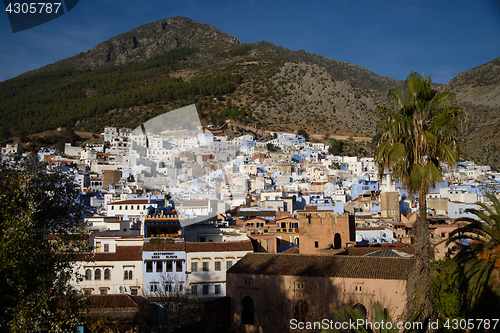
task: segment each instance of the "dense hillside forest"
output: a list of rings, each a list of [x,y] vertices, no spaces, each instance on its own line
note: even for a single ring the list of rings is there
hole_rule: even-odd
[[[176,101],[196,102],[198,97],[205,98],[209,96],[219,97],[233,92],[242,81],[242,76],[238,73],[194,78],[186,82],[179,78],[168,76],[169,73],[185,66],[186,57],[196,54],[197,50],[190,48],[178,48],[142,63],[130,63],[120,66],[111,66],[90,70],[63,69],[16,78],[0,84],[0,106],[3,129],[1,133],[4,140],[10,135],[18,134],[22,132],[35,133],[62,127],[73,128],[78,121],[96,117],[105,120],[107,111],[127,108],[133,106],[153,104],[159,102],[165,103]],[[123,126],[134,127],[150,118],[146,116],[138,119],[127,119]],[[89,129],[97,132],[101,130],[100,125]]]

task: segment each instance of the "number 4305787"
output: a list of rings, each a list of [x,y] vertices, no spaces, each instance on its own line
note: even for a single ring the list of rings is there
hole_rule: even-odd
[[[54,3],[48,2],[46,3],[9,3],[7,7],[6,6],[6,11],[11,14],[13,13],[16,14],[22,13],[25,14],[36,14],[36,13],[40,14],[45,13],[49,14],[54,13],[58,13],[59,8],[60,10],[61,3]]]

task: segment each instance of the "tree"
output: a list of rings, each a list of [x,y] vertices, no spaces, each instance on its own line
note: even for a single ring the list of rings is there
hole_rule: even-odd
[[[3,256],[0,265],[0,332],[31,332],[40,331],[61,332],[65,330],[74,331],[78,322],[76,315],[80,305],[70,284],[73,274],[72,263],[84,248],[79,242],[82,237],[77,204],[78,194],[69,178],[56,169],[46,170],[44,164],[37,161],[34,156],[17,162],[5,161],[0,162],[0,203],[2,207],[0,215],[0,252]]]
[[[306,140],[307,142],[309,139],[309,135],[306,130],[302,129],[299,129],[297,133],[299,135],[303,136]]]
[[[453,164],[457,162],[457,149],[456,136],[457,132],[456,119],[465,115],[460,108],[453,106],[455,94],[447,92],[439,92],[433,89],[430,77],[425,78],[420,74],[413,72],[406,79],[404,94],[395,89],[391,89],[388,93],[388,97],[394,105],[394,110],[382,106],[377,109],[383,114],[383,119],[379,124],[383,132],[375,153],[375,157],[381,178],[386,170],[412,194],[418,196],[419,206],[419,217],[413,227],[417,242],[416,251],[416,264],[409,282],[409,304],[426,309],[427,314],[432,311],[431,294],[431,268],[430,259],[432,251],[429,236],[426,207],[426,195],[429,189],[442,179],[442,163]]]
[[[330,146],[328,150],[328,153],[334,155],[338,155],[342,154],[345,142],[346,141],[340,140],[338,140],[334,138],[332,138],[330,142]]]
[[[405,332],[403,333],[422,332],[427,332],[428,320],[422,321],[418,321],[420,313],[414,314],[409,321],[405,322],[403,326],[401,322],[394,323],[388,309],[381,307],[383,306],[377,301],[374,305],[374,310],[375,316],[373,321],[368,320],[366,314],[356,307],[346,309],[347,317],[338,310],[333,309],[332,312],[343,324],[344,329],[335,329],[331,328],[323,330],[322,332],[329,333],[343,332],[364,333],[373,332],[380,333],[384,332],[391,333]],[[340,327],[343,326],[336,324]]]
[[[462,305],[462,297],[458,287],[458,283],[453,277],[453,273],[456,268],[456,262],[448,256],[446,258],[433,262],[433,277],[432,282],[433,300],[433,308],[438,315],[438,319],[440,323],[439,327],[444,328],[444,325],[448,319],[455,319],[460,320],[466,318]],[[451,329],[447,331],[454,331]]]
[[[477,203],[482,209],[469,209],[465,211],[474,214],[477,218],[462,217],[456,221],[467,222],[465,226],[458,228],[451,232],[447,244],[455,243],[464,244],[454,257],[456,264],[455,272],[461,290],[465,296],[464,307],[467,313],[484,317],[486,309],[485,304],[497,305],[488,308],[497,310],[499,305],[500,283],[499,275],[500,261],[500,202],[493,194],[486,195],[491,201],[494,209],[481,202]]]

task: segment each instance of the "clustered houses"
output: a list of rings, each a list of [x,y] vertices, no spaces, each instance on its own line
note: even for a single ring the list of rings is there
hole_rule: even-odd
[[[262,301],[257,298],[267,280],[279,285],[289,302],[289,314],[304,316],[291,300],[306,301],[298,297],[314,285],[323,285],[328,278],[345,301],[350,297],[366,308],[393,283],[397,284],[398,296],[393,295],[399,312],[404,295],[408,258],[403,255],[414,241],[410,231],[419,211],[418,202],[388,176],[380,179],[372,157],[332,156],[325,145],[307,142],[299,134],[277,133],[271,141],[259,142],[250,134],[231,139],[223,134],[230,124],[225,124],[219,131],[202,131],[194,105],[163,114],[135,130],[106,127],[103,134],[104,143],[79,148],[66,144],[64,153],[43,148],[37,156],[49,165],[60,165],[63,171],[73,174],[79,189],[89,236],[89,253],[74,265],[82,280],[73,282],[83,295],[180,296],[200,299],[231,296],[234,325],[243,330],[258,330],[265,326],[265,318],[259,313]],[[444,180],[429,191],[427,198],[431,241],[436,244],[436,258],[442,257],[446,251],[443,240],[456,228],[455,218],[467,216],[467,208],[476,208],[478,201],[489,204],[485,193],[498,193],[500,189],[500,174],[470,162],[463,162],[451,169],[444,165]],[[21,146],[9,146],[2,150],[3,158],[10,158],[23,153]],[[377,259],[385,275],[363,274],[363,267],[374,267]],[[359,258],[352,258],[359,246],[369,249]],[[384,256],[403,256],[392,262]],[[339,271],[327,268],[328,263]]]

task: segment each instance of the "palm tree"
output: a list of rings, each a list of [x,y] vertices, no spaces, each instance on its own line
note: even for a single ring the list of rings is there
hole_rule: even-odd
[[[460,288],[465,296],[464,309],[469,313],[473,313],[478,310],[477,305],[485,303],[485,299],[491,301],[496,301],[498,304],[498,299],[491,291],[500,292],[499,284],[500,252],[500,203],[497,197],[491,194],[486,194],[491,202],[494,210],[484,203],[478,202],[477,204],[482,209],[469,209],[465,211],[474,214],[477,218],[462,217],[457,220],[468,223],[465,226],[458,228],[451,233],[449,238],[447,244],[455,243],[463,244],[463,240],[467,240],[468,245],[462,246],[458,253],[454,256],[457,266],[455,273],[457,275]],[[484,310],[484,306],[480,306],[482,313],[477,314],[484,316]]]
[[[457,145],[455,137],[457,133],[456,119],[465,115],[461,109],[453,106],[455,94],[447,92],[439,92],[432,88],[432,83],[430,77],[425,78],[420,74],[413,72],[406,79],[404,94],[395,89],[391,89],[387,96],[394,105],[394,110],[382,106],[377,109],[382,112],[383,120],[378,125],[384,130],[375,153],[375,160],[378,165],[380,178],[387,171],[407,189],[411,196],[418,196],[419,206],[419,217],[413,227],[417,240],[415,269],[409,280],[409,304],[423,307],[427,314],[432,311],[431,298],[431,266],[430,262],[431,250],[426,212],[426,194],[430,188],[442,180],[442,163],[453,164],[457,162]]]

